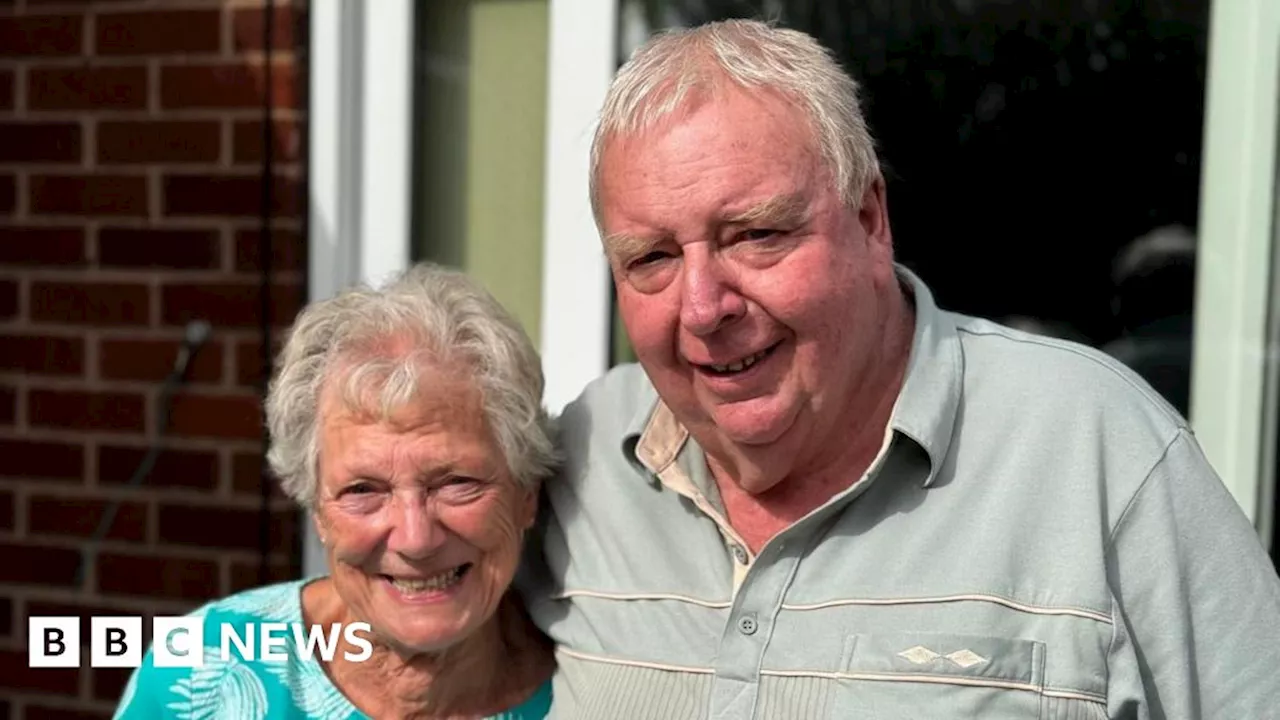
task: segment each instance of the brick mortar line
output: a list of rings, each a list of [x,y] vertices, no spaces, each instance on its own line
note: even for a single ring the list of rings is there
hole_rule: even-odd
[[[84,56],[89,57],[94,55],[96,39],[96,13],[91,5],[84,13],[84,19],[81,26],[83,34],[81,51]]]
[[[125,166],[119,169],[108,172],[86,171],[83,166],[71,164],[0,162],[0,172],[16,172],[25,171],[30,174],[43,175],[56,175],[65,177],[86,178],[109,176],[115,175],[133,177],[145,177],[145,172],[151,168],[147,166]]]
[[[258,271],[252,269],[229,271],[202,269],[162,269],[157,272],[147,272],[146,268],[86,267],[70,270],[61,270],[55,265],[31,266],[29,275],[43,281],[94,283],[122,283],[143,284],[155,276],[160,276],[162,281],[178,282],[184,285],[195,284],[212,284],[253,285],[252,281],[260,276]],[[276,287],[287,288],[301,286],[305,280],[305,272],[301,270],[273,272]],[[9,321],[0,321],[1,328]],[[6,279],[6,275],[0,274],[0,279]],[[53,326],[60,323],[48,322]]]
[[[218,480],[214,487],[214,491],[219,495],[238,495],[234,488],[234,462],[235,452],[226,448],[220,448],[217,452],[217,458],[219,470]]]
[[[18,508],[24,508],[28,506],[28,499],[31,493],[31,488],[25,485],[12,488],[13,493],[15,510],[15,522],[12,531],[14,537],[20,539],[26,539],[29,532],[29,522],[28,513],[24,512],[18,512]]]
[[[14,77],[14,107],[13,112],[23,115],[25,115],[28,103],[27,98],[27,81],[25,68],[27,67],[27,63],[23,62],[17,62],[8,67],[12,69]]]
[[[224,595],[228,594],[232,585],[231,580],[232,575],[231,568],[233,561],[229,558],[224,557],[219,559],[218,566],[218,585],[220,592]]]
[[[63,177],[99,177],[108,176],[149,177],[153,173],[159,173],[158,177],[205,176],[236,179],[257,179],[261,172],[255,172],[253,163],[234,163],[229,166],[212,163],[119,163],[115,162],[98,164],[90,170],[82,164],[45,162],[24,163],[20,162],[0,162],[0,172],[16,172],[24,170],[31,174],[52,175]],[[275,178],[300,180],[304,171],[300,163],[289,163],[275,169]],[[42,125],[32,121],[31,125]]]
[[[13,718],[26,717],[26,709],[31,705],[54,708],[61,710],[71,710],[103,712],[110,714],[114,709],[114,703],[100,700],[68,699],[63,695],[54,693],[44,694],[30,694],[39,691],[24,690],[20,691],[6,691],[6,697],[13,701]],[[80,677],[90,677],[90,672],[81,672]],[[87,667],[87,657],[82,657],[83,667]],[[25,651],[25,645],[21,648],[13,648]]]
[[[146,109],[149,115],[155,115],[159,113],[162,106],[161,99],[161,76],[159,62],[154,59],[149,59],[146,63],[147,91]]]
[[[70,225],[81,227],[95,221],[99,227],[108,226],[112,229],[199,230],[217,230],[227,226],[232,232],[259,230],[259,222],[246,216],[220,218],[216,216],[199,216],[171,218],[167,217],[159,222],[133,216],[116,217],[93,215],[66,215],[50,214],[33,216],[20,220],[10,217],[0,217],[0,228],[11,227],[60,227]],[[272,223],[273,230],[301,232],[302,220],[298,218],[275,218]]]
[[[99,444],[96,438],[88,438],[85,443],[84,452],[84,466],[83,487],[72,487],[71,491],[83,494],[83,489],[88,489],[98,493],[100,487],[111,487],[110,485],[104,486],[99,486],[100,467],[98,462]]]
[[[52,586],[47,587],[24,585],[6,586],[5,594],[15,600],[15,610],[20,603],[24,614],[17,619],[24,619],[28,614],[31,602],[82,605],[118,605],[120,610],[133,611],[145,611],[152,607],[166,611],[176,610],[185,605],[185,601],[161,600],[138,600],[133,597],[119,598],[112,596],[100,597],[93,591],[73,590]],[[25,621],[20,627],[25,630]]]
[[[236,263],[237,249],[236,230],[225,224],[220,229],[218,236],[220,253],[219,260],[221,271],[227,274],[237,274]]]
[[[174,342],[182,340],[183,328],[173,328],[173,331],[159,336],[136,337],[129,333],[99,337],[101,341],[117,342],[121,341]],[[0,336],[47,337],[63,340],[79,337],[79,332],[60,328],[50,328],[49,332],[10,332],[5,328],[0,328]],[[236,334],[241,341],[235,347],[227,347],[227,343],[223,342],[224,348],[223,352],[229,356],[240,347],[257,339],[251,331],[244,331]],[[21,372],[17,370],[0,370],[0,379],[30,375],[39,379],[46,378],[44,374]],[[220,387],[220,380],[197,380],[188,380],[187,382],[199,386]],[[123,382],[152,383],[161,383],[160,379],[124,379]],[[50,373],[47,378],[76,378],[82,375],[58,375]],[[225,337],[228,333],[219,333],[221,337],[209,342],[218,342],[238,339]],[[257,386],[235,386],[248,390]],[[115,382],[114,378],[108,378],[111,382]]]
[[[165,198],[163,169],[153,166],[148,166],[146,170],[147,184],[146,188],[148,209],[147,217],[150,222],[154,223],[164,216]]]
[[[100,257],[100,240],[99,235],[101,231],[101,221],[92,220],[83,224],[83,229],[85,233],[85,256],[86,262],[89,267],[93,267],[97,265]]]
[[[66,533],[50,532],[34,533],[29,530],[27,534],[23,539],[26,544],[48,546],[50,542],[61,544],[65,541],[77,542],[82,546],[87,545],[90,536],[86,534],[82,535]],[[135,540],[116,537],[109,537],[97,544],[97,548],[108,542],[118,547],[126,547],[133,548],[135,552],[140,551],[149,551],[159,546],[157,543],[150,542],[146,535],[145,512],[149,506],[142,502],[134,502],[144,506],[143,538]],[[118,518],[115,522],[119,522]]]
[[[80,672],[78,676],[79,685],[78,702],[82,704],[88,702],[94,702],[94,671]],[[22,717],[26,718],[26,712],[24,708]],[[87,660],[82,656],[82,661]]]
[[[29,170],[20,165],[16,165],[11,169],[14,173],[16,200],[12,217],[16,220],[24,220],[30,215],[30,177]]]
[[[220,152],[219,159],[217,163],[218,167],[228,168],[234,166],[234,133],[236,121],[224,116],[219,121],[219,132]]]
[[[235,14],[229,3],[224,2],[220,5],[218,22],[219,30],[219,54],[225,58],[234,58],[234,49],[235,43],[233,18]]]
[[[74,483],[56,483],[21,480],[16,481],[0,480],[0,488],[22,489],[26,492],[69,499],[118,500],[124,502],[144,503],[153,501],[168,506],[178,506],[256,512],[260,507],[257,494],[231,491],[225,492],[215,489],[203,491],[165,486],[149,485],[133,488],[124,487],[123,482],[88,487]],[[273,500],[268,508],[274,513],[283,513],[294,509],[301,510],[290,499]],[[86,498],[85,489],[93,490],[92,498]]]
[[[266,61],[266,50],[241,50],[229,56],[216,51],[195,53],[182,51],[152,52],[129,54],[65,54],[41,56],[20,56],[24,59],[0,58],[0,68],[8,68],[25,65],[34,69],[75,69],[157,67],[226,66],[244,66],[254,70],[264,66]],[[291,49],[272,51],[272,65],[278,67],[299,64],[300,54]]]
[[[101,363],[100,340],[96,329],[92,328],[83,333],[83,348],[84,374],[86,382],[94,384],[101,383],[105,380],[100,375],[99,368]]]
[[[140,11],[167,11],[173,9],[211,9],[229,6],[238,9],[265,9],[265,0],[167,0],[158,6],[153,0],[126,0],[111,3],[108,10],[97,10],[101,14],[133,13]],[[85,12],[84,3],[71,2],[51,3],[41,6],[36,10],[28,12],[28,16]],[[305,10],[305,4],[291,0],[276,0],[277,7],[296,7]],[[18,0],[20,4],[26,0]]]
[[[162,384],[162,380],[113,379],[109,378],[92,380],[83,375],[42,375],[36,372],[26,373],[34,378],[35,386],[26,385],[36,390],[64,391],[83,391],[96,394],[111,393],[140,393],[148,386],[157,387]],[[228,385],[221,381],[192,381],[184,384],[181,394],[188,395],[197,395],[218,398],[255,396],[255,385]],[[11,371],[0,372],[0,381],[12,384],[24,375]]]
[[[144,531],[144,535],[148,545],[159,545],[162,541],[160,534],[160,499],[153,497],[153,502],[148,503],[145,510]]]
[[[86,391],[98,393],[115,393],[134,394],[158,391],[164,380],[144,380],[124,378],[118,379],[100,379],[101,388],[87,387],[88,377],[78,376],[39,375],[35,373],[20,373],[6,370],[0,372],[0,380],[23,378],[29,378],[29,386],[37,390],[64,391]],[[221,398],[227,397],[257,398],[257,392],[253,386],[238,386],[234,388],[226,388],[218,382],[195,381],[184,384],[178,394],[195,394]]]
[[[184,328],[177,326],[161,328],[98,328],[100,341],[127,341],[131,340],[150,341],[178,341],[184,337]],[[12,328],[0,325],[0,333],[5,335],[16,334],[53,337],[61,339],[83,337],[83,326],[79,327],[57,324],[39,324],[22,327],[20,332],[11,332]],[[238,341],[242,344],[257,341],[259,334],[255,329],[246,328],[216,328],[218,337],[212,341]],[[0,370],[0,377],[9,372]]]
[[[218,270],[186,270],[162,268],[158,270],[113,268],[61,269],[55,266],[25,268],[18,276],[42,281],[114,283],[130,283],[143,284],[153,279],[180,281],[183,285],[196,284],[230,284],[258,288],[254,281],[259,274],[254,270],[236,273]],[[301,285],[304,273],[297,271],[290,271],[294,277],[274,282],[275,286],[290,287]],[[8,272],[0,272],[0,279],[6,279],[13,276]],[[272,275],[278,279],[283,273]]]
[[[217,564],[221,558],[252,563],[259,561],[258,550],[246,548],[214,547],[207,545],[185,545],[170,541],[153,546],[137,542],[107,538],[95,545],[95,554],[100,555],[112,554],[134,556],[147,559],[166,560],[195,560]],[[0,542],[31,547],[80,551],[86,544],[87,538],[61,535],[47,535],[18,537],[9,532],[0,533]],[[286,559],[290,556],[286,549],[273,549],[268,558],[276,560]],[[95,582],[86,587],[98,587]],[[36,583],[24,583],[28,585],[40,585]],[[256,526],[251,532],[256,535]]]
[[[165,215],[154,222],[145,216],[133,215],[123,215],[117,216],[97,214],[52,213],[33,216],[24,220],[40,218],[45,224],[60,222],[83,222],[88,218],[98,218],[107,223],[119,223],[123,226],[140,227],[157,227],[180,230],[183,223],[188,223],[194,226],[218,225],[224,222],[232,222],[240,229],[254,229],[254,215],[180,214]],[[276,229],[300,229],[306,209],[302,208],[297,215],[280,217]],[[8,269],[0,265],[0,270]]]
[[[25,440],[44,443],[76,444],[90,438],[111,446],[144,449],[148,446],[138,433],[122,434],[115,434],[96,431],[80,432],[62,429],[33,427],[20,434],[13,432],[13,429],[0,429],[0,441],[20,441]],[[199,437],[167,436],[165,442],[168,449],[193,451],[208,450],[215,450],[226,447],[233,452],[257,456],[261,447],[260,440],[229,440]]]
[[[82,139],[82,166],[88,171],[95,170],[97,166],[98,130],[97,123],[92,119],[83,117],[81,121]]]
[[[30,278],[24,275],[20,275],[17,279],[18,291],[17,316],[20,323],[25,324],[31,324],[32,318],[30,297],[31,283]]]
[[[185,163],[179,162],[160,163],[107,161],[98,163],[95,156],[93,160],[70,161],[63,163],[45,161],[32,163],[12,162],[0,162],[0,172],[14,172],[25,169],[32,173],[39,174],[78,177],[95,177],[115,175],[135,176],[155,171],[171,176],[198,175],[232,178],[258,178],[261,172],[255,172],[256,164],[250,161],[228,162],[224,165],[222,161]],[[300,180],[304,172],[301,163],[293,162],[276,166],[275,177]],[[43,122],[31,121],[24,124],[44,126]],[[93,139],[96,147],[96,132]]]
[[[26,120],[47,122],[60,121],[71,122],[85,118],[110,121],[158,122],[169,121],[214,121],[225,117],[235,121],[261,120],[261,108],[232,107],[228,108],[169,108],[154,113],[146,108],[124,109],[72,109],[0,110],[0,121]],[[279,108],[272,111],[276,122],[303,122],[306,117],[305,108]]]
[[[24,433],[28,431],[29,427],[29,422],[27,408],[28,404],[27,391],[27,381],[25,376],[16,379],[12,384],[15,390],[15,401],[17,405],[15,412],[14,430],[20,433]]]
[[[15,492],[15,503],[18,499],[16,493],[22,490],[24,502],[36,496],[64,501],[72,500],[89,501],[115,501],[159,507],[177,507],[189,509],[204,509],[210,507],[211,497],[219,501],[213,506],[220,510],[237,510],[255,512],[260,509],[257,497],[245,494],[235,494],[224,497],[214,496],[206,492],[189,491],[182,495],[156,492],[165,489],[151,486],[128,488],[116,483],[97,486],[91,496],[86,496],[84,488],[57,484],[40,485],[28,481],[15,484],[3,484]],[[276,499],[267,507],[274,515],[302,509],[288,500]],[[83,543],[89,537],[56,532],[50,537]],[[25,523],[23,527],[24,534],[19,536],[16,529],[10,532],[23,539],[32,540],[30,526]],[[145,541],[113,539],[112,541],[135,546]],[[201,549],[207,546],[193,546]]]
[[[14,691],[5,690],[5,694],[13,703],[13,718],[27,717],[26,710],[31,705],[61,710],[104,712],[109,714],[115,710],[115,702],[83,697],[69,698],[58,693],[38,694],[39,690],[26,689]],[[84,678],[91,678],[92,674],[86,671],[79,674],[79,681],[83,686]],[[88,669],[88,655],[82,655],[82,668]],[[26,651],[24,646],[11,648]]]

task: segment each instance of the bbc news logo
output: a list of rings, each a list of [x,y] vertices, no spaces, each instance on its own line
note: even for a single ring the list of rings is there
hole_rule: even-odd
[[[343,659],[353,662],[363,662],[372,656],[371,629],[368,623],[335,624],[328,627],[279,622],[220,624],[217,646],[205,644],[205,618],[190,616],[155,616],[152,625],[152,656],[155,667],[203,667],[207,655],[215,652],[222,662],[238,661],[287,662],[293,654],[305,661],[317,656],[326,663],[334,660],[342,639],[360,651],[343,650]],[[81,666],[80,617],[32,616],[28,624],[29,667],[64,668]],[[90,667],[136,668],[141,665],[143,654],[142,617],[91,617]]]

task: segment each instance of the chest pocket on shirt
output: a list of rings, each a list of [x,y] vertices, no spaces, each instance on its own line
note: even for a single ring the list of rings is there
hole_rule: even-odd
[[[834,700],[832,718],[872,717],[881,720],[917,720],[925,718],[1041,719],[1045,648],[1042,642],[985,636],[927,633],[854,634],[846,638]]]

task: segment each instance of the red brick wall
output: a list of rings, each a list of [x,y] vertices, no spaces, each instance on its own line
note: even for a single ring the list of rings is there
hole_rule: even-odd
[[[109,716],[129,671],[28,669],[25,638],[28,615],[117,613],[150,615],[185,612],[205,600],[257,584],[261,428],[259,330],[259,225],[264,77],[263,0],[0,0],[0,718],[84,718]],[[302,99],[301,0],[278,2],[273,45],[275,246],[271,300],[278,324],[288,323],[302,302],[305,250],[300,221]],[[190,382],[175,400],[165,452],[141,489],[123,487],[157,433],[159,383],[172,365],[185,322],[207,318],[215,332],[190,368]],[[276,578],[292,577],[297,569],[296,513],[279,497],[274,499],[272,572]],[[125,501],[82,586],[75,583],[80,547],[99,522],[106,501]]]

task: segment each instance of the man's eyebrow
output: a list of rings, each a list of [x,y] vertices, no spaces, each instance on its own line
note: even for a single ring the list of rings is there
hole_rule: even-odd
[[[776,195],[741,212],[726,218],[726,223],[743,225],[760,223],[771,224],[801,224],[807,220],[808,208],[806,200],[802,194],[792,193]]]
[[[607,257],[618,260],[634,257],[645,253],[658,244],[657,240],[625,232],[609,234],[604,238],[603,243]]]

